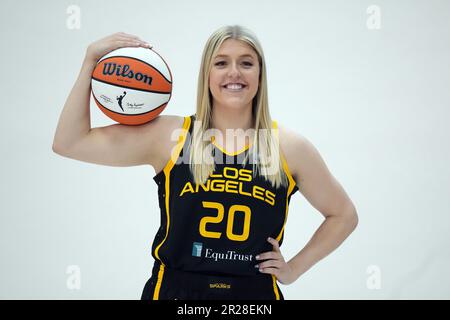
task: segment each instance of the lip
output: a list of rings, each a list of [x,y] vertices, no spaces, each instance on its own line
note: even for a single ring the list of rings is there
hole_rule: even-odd
[[[247,86],[245,86],[240,89],[229,89],[225,87],[221,88],[227,93],[232,93],[230,94],[236,93],[240,93],[244,92],[245,89],[246,91]]]
[[[243,86],[243,88],[247,87],[247,86],[246,84],[237,82],[238,83],[232,82],[228,82],[230,83],[225,83],[227,84],[221,86],[224,88],[226,88],[227,85],[232,84],[238,84]]]

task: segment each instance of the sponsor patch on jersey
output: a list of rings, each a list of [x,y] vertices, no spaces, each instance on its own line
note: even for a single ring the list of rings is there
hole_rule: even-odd
[[[202,252],[203,244],[198,242],[194,242],[193,244],[192,251],[192,256],[199,257],[201,257]]]

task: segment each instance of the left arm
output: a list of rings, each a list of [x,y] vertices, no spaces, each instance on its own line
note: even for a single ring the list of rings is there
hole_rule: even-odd
[[[277,240],[267,239],[273,246],[273,251],[264,253],[259,255],[259,260],[271,259],[259,264],[260,272],[274,274],[281,283],[288,284],[293,282],[320,260],[336,249],[352,232],[357,227],[358,219],[355,207],[343,188],[330,172],[316,148],[304,137],[291,134],[289,139],[292,143],[292,157],[288,157],[293,160],[289,165],[291,171],[297,173],[295,179],[300,191],[310,204],[326,218],[303,249],[289,261],[285,261],[279,249]]]

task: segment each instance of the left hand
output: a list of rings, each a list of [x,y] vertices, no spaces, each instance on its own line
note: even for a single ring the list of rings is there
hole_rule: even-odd
[[[273,245],[273,251],[262,253],[256,256],[256,260],[266,260],[266,261],[259,263],[259,271],[262,273],[271,274],[275,276],[279,282],[286,285],[295,282],[296,278],[293,271],[291,267],[284,259],[282,255],[280,250],[278,241],[269,237],[267,241]]]

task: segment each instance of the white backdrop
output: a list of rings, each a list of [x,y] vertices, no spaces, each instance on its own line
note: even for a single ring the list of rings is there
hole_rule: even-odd
[[[207,0],[185,1],[110,1],[23,1],[3,0],[0,14],[2,90],[0,235],[1,260],[0,273],[0,299],[138,299],[152,269],[151,243],[159,225],[159,212],[153,168],[147,166],[121,168],[101,166],[64,158],[52,152],[52,142],[60,112],[77,76],[88,44],[111,33],[121,31],[137,35],[150,43],[168,62],[174,77],[173,97],[163,114],[189,115],[194,112],[198,71],[203,47],[210,34],[223,25],[240,24],[251,29],[261,41],[267,60],[270,107],[273,119],[307,137],[317,148],[331,170],[355,203],[360,219],[359,226],[344,244],[289,286],[281,286],[286,299],[385,299],[450,298],[450,281],[446,274],[450,267],[449,241],[450,201],[449,193],[450,131],[446,125],[450,118],[450,38],[449,1],[367,1],[363,0],[295,1],[219,1]],[[320,213],[311,206],[299,192],[292,198],[282,251],[288,260],[302,248],[322,221]],[[92,127],[113,123],[92,104]],[[81,279],[79,288],[69,285],[77,271]]]

